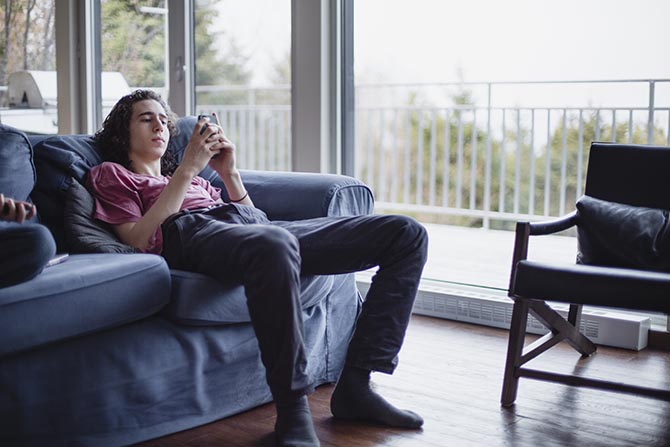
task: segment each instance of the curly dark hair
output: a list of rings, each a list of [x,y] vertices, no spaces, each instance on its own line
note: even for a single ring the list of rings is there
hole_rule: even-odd
[[[176,124],[177,117],[171,110],[168,104],[155,91],[139,89],[121,98],[114,106],[104,121],[101,129],[96,132],[95,139],[108,160],[118,163],[129,169],[131,162],[128,156],[130,143],[130,120],[132,115],[133,105],[137,102],[145,100],[154,100],[160,103],[167,115],[167,125],[171,138],[177,135],[178,131]],[[171,175],[177,167],[177,160],[170,150],[167,150],[161,159],[161,171],[163,175]]]

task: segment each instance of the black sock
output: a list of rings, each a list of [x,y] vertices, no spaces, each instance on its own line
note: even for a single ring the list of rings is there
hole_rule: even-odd
[[[423,425],[423,419],[417,414],[411,411],[398,409],[392,405],[370,388],[370,371],[351,367],[345,367],[342,373],[331,398],[331,412],[336,418],[354,420],[365,420],[395,427],[416,429]]]
[[[319,447],[320,443],[314,429],[311,413],[309,407],[308,401],[306,395],[301,397],[276,403],[277,413],[277,417],[275,427],[275,434],[278,446],[308,447]]]

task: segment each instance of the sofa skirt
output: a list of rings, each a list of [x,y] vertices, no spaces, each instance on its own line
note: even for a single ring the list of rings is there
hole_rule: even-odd
[[[272,401],[253,329],[248,323],[219,326],[183,326],[157,315],[140,321],[21,353],[3,357],[0,367],[0,446],[115,446],[132,444],[212,422]],[[352,275],[342,275],[324,300],[304,311],[308,368],[315,385],[335,382],[342,368],[361,302]]]

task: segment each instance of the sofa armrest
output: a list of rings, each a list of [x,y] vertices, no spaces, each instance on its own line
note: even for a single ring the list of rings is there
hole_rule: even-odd
[[[355,178],[342,175],[269,171],[242,170],[241,174],[246,187],[256,207],[262,209],[271,220],[298,220],[319,217],[361,215],[372,213],[374,201],[371,189]],[[225,190],[221,181],[213,171],[207,169],[200,174],[223,190],[225,200]]]

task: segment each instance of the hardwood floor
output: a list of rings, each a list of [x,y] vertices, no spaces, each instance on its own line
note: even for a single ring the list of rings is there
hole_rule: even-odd
[[[378,391],[399,407],[413,409],[426,419],[422,431],[408,431],[337,421],[330,416],[329,403],[332,385],[321,387],[309,398],[317,431],[323,446],[361,447],[376,446],[403,447],[436,446],[670,446],[670,403],[659,400],[522,379],[516,404],[510,409],[500,408],[499,401],[507,338],[507,331],[414,315],[400,359],[400,364],[394,376],[375,374],[373,380]],[[594,377],[605,377],[621,381],[670,388],[670,352],[648,350],[638,352],[601,347],[593,357],[582,360],[570,347],[560,345],[529,364],[565,372],[578,371]],[[248,412],[197,428],[140,444],[145,447],[271,446],[275,407],[266,405]]]

